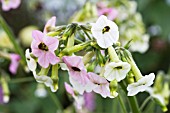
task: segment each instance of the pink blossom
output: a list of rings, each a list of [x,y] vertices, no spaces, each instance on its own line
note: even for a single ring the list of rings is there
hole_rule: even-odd
[[[108,97],[113,98],[115,97],[111,96],[109,85],[109,83],[105,78],[98,75],[94,73],[90,72],[88,74],[90,79],[94,84],[95,85],[97,86],[92,90],[95,92],[99,94],[103,97],[105,98]]]
[[[41,66],[45,68],[47,68],[49,65],[50,64],[54,65],[60,61],[60,59],[56,56],[54,51],[58,48],[59,41],[58,40],[56,37],[51,37],[47,36],[43,33],[41,31],[35,30],[32,33],[33,38],[34,38],[31,44],[32,53],[37,57],[38,57],[38,62],[40,65]]]
[[[0,84],[0,104],[3,104],[4,103],[3,98],[3,90]]]
[[[13,54],[15,53],[11,54],[10,53],[11,63],[9,67],[9,70],[12,74],[16,74],[18,66],[19,66],[20,56],[17,54]]]
[[[94,92],[86,93],[86,91],[83,95],[85,103],[85,105],[84,105],[89,111],[93,111],[95,108],[95,96]]]
[[[117,10],[113,8],[109,8],[105,7],[105,8],[98,9],[98,16],[105,15],[106,15],[109,20],[114,20],[118,15],[118,11]]]
[[[73,88],[67,83],[65,81],[64,86],[65,84],[65,88],[68,94],[69,92],[70,96],[71,94],[73,98],[75,96]]]
[[[69,70],[69,79],[71,83],[73,86],[73,88],[81,94],[85,93],[84,92],[84,91],[91,92],[94,87],[93,83],[89,80],[87,72],[85,68],[81,57],[79,56],[64,56],[63,59],[64,62],[67,66]]]
[[[44,32],[43,30],[44,33],[48,33],[50,29],[50,28],[55,27],[56,19],[56,17],[54,16],[52,17],[50,17],[52,18],[48,20],[44,28]]]
[[[14,9],[18,8],[21,2],[21,0],[0,0],[2,3],[2,10],[7,11],[11,10],[9,9]]]

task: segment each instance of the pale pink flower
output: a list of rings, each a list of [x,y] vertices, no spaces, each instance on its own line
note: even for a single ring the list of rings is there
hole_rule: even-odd
[[[56,21],[56,17],[54,16],[52,17],[50,17],[52,18],[48,20],[45,26],[43,31],[44,33],[48,33],[51,28],[54,27],[55,27]]]
[[[92,90],[95,92],[99,94],[103,97],[106,98],[107,97],[114,98],[114,96],[112,96],[110,91],[109,84],[109,83],[105,78],[98,75],[94,73],[90,72],[88,74],[90,79],[94,84],[96,87]]]
[[[105,7],[105,8],[98,9],[98,16],[105,15],[106,15],[109,20],[114,20],[118,15],[118,11],[117,10],[113,8],[109,8]]]
[[[35,29],[32,33],[33,38],[34,38],[31,44],[32,53],[37,57],[38,57],[38,62],[40,65],[41,66],[45,68],[47,68],[49,65],[50,64],[54,65],[60,61],[60,59],[56,56],[54,51],[58,48],[59,41],[58,41],[57,37],[51,37],[47,36],[40,31],[36,30]]]
[[[70,82],[73,86],[73,88],[81,94],[85,93],[84,92],[84,91],[91,92],[94,86],[93,83],[89,80],[87,72],[85,68],[81,57],[77,56],[64,56],[63,59],[64,62],[67,66],[69,70],[69,78]]]
[[[84,105],[86,109],[90,110],[88,111],[93,111],[95,108],[95,96],[94,92],[86,93],[86,91],[83,95],[85,103],[85,105]]]
[[[9,71],[13,74],[16,74],[18,66],[19,66],[19,63],[20,59],[21,59],[19,55],[17,54],[12,53],[11,55],[10,53],[11,62],[9,67]]]
[[[2,10],[5,11],[9,11],[10,9],[14,9],[18,8],[21,2],[21,0],[0,0],[0,1],[2,4]]]
[[[82,109],[82,106],[83,108],[85,101],[84,103],[84,99],[82,95],[76,94],[75,95],[75,90],[72,88],[74,87],[72,87],[68,84],[65,82],[65,88],[67,92],[68,93],[73,97],[75,101],[75,105],[77,109]]]

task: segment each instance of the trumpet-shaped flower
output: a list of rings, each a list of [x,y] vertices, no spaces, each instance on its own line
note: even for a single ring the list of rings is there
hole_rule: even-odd
[[[89,80],[87,72],[85,68],[81,57],[77,56],[64,56],[63,59],[64,62],[67,66],[69,70],[69,78],[70,82],[73,86],[73,88],[81,94],[85,93],[84,92],[84,91],[91,92],[93,88],[93,83]]]
[[[44,31],[42,32],[47,33],[50,31],[51,31],[51,30],[54,26],[55,28],[56,18],[54,15],[52,18],[48,20],[44,28]]]
[[[35,78],[38,83],[44,83],[48,88],[49,86],[52,92],[56,92],[58,88],[56,89],[53,81],[49,76],[43,75],[37,75],[35,71],[33,71],[34,78]]]
[[[113,97],[111,94],[109,86],[109,83],[105,78],[98,75],[94,73],[90,72],[88,74],[90,79],[93,83],[95,87],[94,87],[93,91],[99,94],[103,97],[105,98],[108,97],[113,98],[117,96],[118,94],[117,92]]]
[[[9,11],[11,9],[16,9],[18,6],[19,8],[19,6],[21,2],[21,0],[0,0],[1,3],[2,1],[2,10],[7,11]]]
[[[32,33],[33,38],[34,38],[31,44],[31,47],[33,55],[36,55],[34,56],[38,57],[38,62],[40,65],[41,66],[45,68],[47,68],[49,65],[50,64],[54,65],[60,61],[60,59],[56,56],[54,52],[58,47],[59,42],[57,38],[55,37],[51,37],[47,36],[41,32],[37,30],[34,30]]]
[[[72,87],[68,84],[65,82],[65,88],[68,93],[73,97],[75,101],[75,105],[77,109],[82,109],[82,108],[84,104],[84,99],[82,95],[79,95],[75,94],[75,90],[72,88],[74,87]]]
[[[119,82],[119,81],[123,80],[126,76],[126,75],[130,70],[131,67],[129,66],[131,65],[126,62],[112,62],[108,64],[107,64],[105,68],[104,76],[107,80],[111,81],[115,79]]]
[[[37,66],[37,64],[35,60],[31,57],[31,52],[30,54],[29,49],[27,49],[25,53],[26,59],[27,64],[30,71],[35,71]]]
[[[11,62],[10,67],[9,65],[9,69],[12,74],[16,74],[18,66],[19,66],[19,62],[21,58],[20,57],[18,54],[10,54]]]
[[[98,45],[103,48],[109,48],[107,47],[114,45],[112,44],[117,42],[119,38],[119,34],[118,27],[115,23],[110,20],[108,20],[106,16],[102,15],[98,18],[98,19],[96,23],[92,23],[92,27],[91,30],[92,34],[97,41]]]
[[[154,73],[150,73],[150,74],[143,77],[136,82],[128,85],[127,89],[128,91],[128,96],[133,96],[140,92],[141,92],[145,91],[148,87],[152,85],[155,78],[155,74]]]

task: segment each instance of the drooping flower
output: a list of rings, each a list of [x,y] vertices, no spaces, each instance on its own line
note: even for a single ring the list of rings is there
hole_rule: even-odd
[[[121,62],[112,62],[106,65],[105,69],[104,76],[107,80],[111,81],[115,79],[119,82],[119,81],[123,80],[126,76],[126,75],[130,70],[130,64],[126,63],[128,62],[123,62],[119,61]]]
[[[150,73],[149,75],[144,76],[137,81],[137,82],[129,84],[127,88],[128,92],[128,96],[133,96],[140,92],[141,92],[145,91],[148,87],[152,85],[155,78],[155,74],[154,73]]]
[[[19,55],[17,54],[12,53],[11,55],[10,53],[11,62],[9,67],[9,71],[13,74],[16,74],[18,66],[19,66],[19,63],[20,59],[21,59]]]
[[[98,75],[94,73],[90,72],[88,74],[90,79],[94,84],[95,86],[93,90],[95,92],[99,94],[103,97],[105,98],[108,97],[113,98],[117,96],[118,94],[117,92],[115,95],[111,95],[110,88],[109,87],[109,83],[105,78]]]
[[[49,65],[50,64],[54,65],[60,61],[60,59],[56,56],[54,51],[58,48],[59,41],[58,40],[56,37],[51,37],[47,36],[41,32],[37,30],[34,30],[32,33],[33,38],[34,38],[31,44],[31,47],[33,55],[36,55],[34,56],[38,57],[38,62],[40,65],[41,66],[45,68],[47,68]]]
[[[117,10],[113,8],[109,8],[105,7],[105,8],[98,9],[98,14],[99,16],[104,15],[106,15],[109,20],[113,20],[117,17],[118,13],[118,11]]]
[[[67,83],[65,81],[65,88],[67,92],[68,93],[73,97],[75,101],[75,105],[77,109],[82,109],[82,108],[84,105],[84,99],[82,95],[75,94],[75,91],[77,91],[72,88],[74,87],[72,87]]]
[[[37,64],[35,60],[31,57],[31,52],[30,54],[29,49],[27,49],[25,53],[26,59],[27,64],[30,71],[35,71],[37,66]]]
[[[94,86],[92,82],[89,80],[87,72],[85,68],[81,57],[79,56],[64,56],[63,59],[64,62],[67,66],[69,70],[69,78],[70,82],[75,90],[79,92],[81,94],[85,93],[84,92],[84,91],[91,92]]]
[[[56,17],[54,16],[52,17],[50,17],[52,18],[48,20],[44,28],[44,31],[42,32],[47,33],[50,31],[51,31],[52,28],[55,27],[56,21]]]
[[[96,23],[92,23],[92,27],[91,30],[92,34],[97,41],[98,45],[103,48],[109,48],[107,47],[114,45],[112,44],[117,42],[119,38],[119,34],[118,27],[115,23],[110,20],[108,20],[106,16],[102,15],[98,18],[98,19]]]
[[[2,10],[7,11],[11,10],[9,9],[14,9],[18,8],[21,2],[21,0],[0,0],[0,1],[2,4]]]
[[[53,83],[55,83],[53,81],[49,76],[45,75],[37,75],[35,71],[33,71],[34,78],[35,78],[38,83],[42,83],[46,85],[48,88],[49,86],[52,92],[56,92],[58,88],[56,89]]]

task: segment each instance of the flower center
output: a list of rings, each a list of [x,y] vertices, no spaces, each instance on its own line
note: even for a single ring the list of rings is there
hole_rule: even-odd
[[[102,30],[103,35],[105,32],[109,32],[110,28],[109,26],[105,26]]]
[[[122,66],[116,66],[118,67],[114,67],[119,70],[120,69],[122,69]]]
[[[41,42],[38,46],[39,49],[46,51],[48,51],[48,46],[47,46],[43,43]]]
[[[76,71],[80,72],[81,70],[79,68],[75,67],[70,67],[75,71]]]

